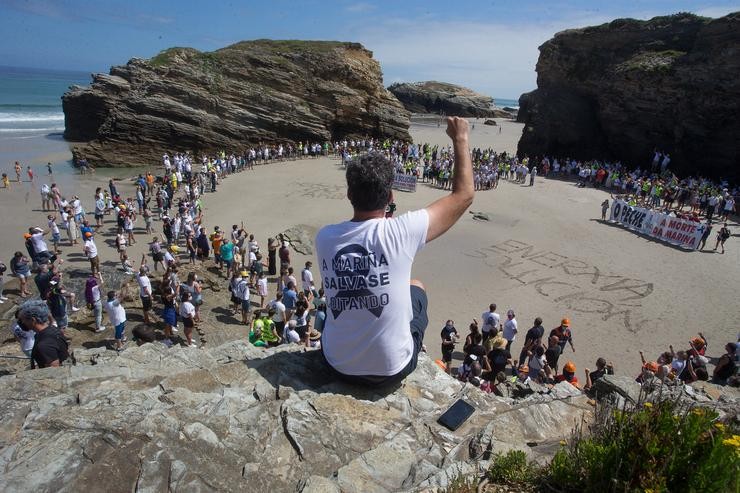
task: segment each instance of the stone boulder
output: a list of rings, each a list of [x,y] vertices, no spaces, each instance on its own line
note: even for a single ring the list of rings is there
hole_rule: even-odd
[[[387,88],[404,106],[407,110],[413,113],[441,113],[452,116],[473,117],[508,117],[509,113],[493,107],[494,101],[492,97],[477,93],[470,89],[449,83],[433,81],[411,83],[399,83],[393,84]]]
[[[418,369],[402,383],[392,388],[365,389],[337,382],[324,368],[320,353],[287,346],[264,350],[239,340],[206,349],[167,347],[158,343],[130,347],[119,354],[100,348],[77,351],[77,365],[22,372],[0,378],[0,414],[4,417],[0,437],[0,489],[4,491],[240,491],[307,492],[328,491],[361,492],[413,491],[444,488],[460,474],[475,474],[483,469],[492,453],[514,448],[528,451],[535,459],[548,449],[545,445],[567,437],[576,423],[593,412],[585,396],[566,392],[556,397],[539,394],[537,400],[521,402],[495,397],[449,377],[423,354]],[[477,409],[470,419],[454,433],[442,427],[435,420],[460,397]]]
[[[62,98],[66,128],[64,137],[71,142],[75,159],[85,158],[96,166],[124,166],[151,165],[159,162],[163,153],[189,150],[194,152],[239,151],[249,144],[304,141],[319,142],[345,137],[366,137],[409,139],[409,115],[395,97],[383,87],[380,65],[364,47],[357,43],[322,41],[283,41],[258,40],[237,43],[212,52],[202,52],[189,48],[171,48],[148,60],[132,59],[126,65],[112,67],[109,74],[93,74],[91,87],[73,86]]]
[[[716,20],[685,13],[648,20],[620,19],[599,26],[562,31],[541,46],[537,67],[537,90],[521,96],[518,120],[525,124],[518,148],[518,155],[620,160],[631,167],[649,168],[656,148],[671,155],[670,169],[678,174],[720,177],[736,181],[740,178],[740,121],[737,117],[740,112],[740,56],[740,11]]]

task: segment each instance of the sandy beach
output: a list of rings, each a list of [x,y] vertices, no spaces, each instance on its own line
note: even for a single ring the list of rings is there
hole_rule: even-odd
[[[470,210],[488,213],[491,221],[478,221],[467,213],[448,233],[426,246],[416,258],[413,275],[425,283],[429,296],[429,325],[425,339],[429,353],[440,357],[439,332],[447,319],[453,319],[463,339],[471,320],[480,316],[490,303],[496,303],[502,317],[510,307],[516,311],[520,334],[511,350],[516,358],[534,317],[542,316],[546,330],[556,327],[564,316],[571,319],[576,353],[567,348],[560,361],[574,360],[580,377],[600,355],[614,362],[617,374],[634,375],[639,371],[639,349],[652,359],[671,344],[678,350],[686,347],[688,339],[700,331],[709,339],[709,356],[719,356],[725,343],[736,339],[737,294],[740,290],[740,247],[730,238],[726,254],[688,252],[643,238],[617,226],[600,222],[600,204],[609,194],[592,188],[580,189],[571,182],[538,178],[533,188],[503,181],[497,190],[478,192]],[[352,210],[345,196],[344,173],[337,158],[321,158],[264,165],[224,179],[216,194],[205,194],[205,225],[210,232],[216,224],[225,229],[242,222],[266,250],[267,238],[296,225],[307,225],[313,232],[325,224],[349,219]],[[29,225],[46,225],[38,190],[46,178],[44,169],[36,165],[36,183],[12,183],[11,190],[0,190],[4,234],[0,236],[0,249],[6,264],[15,250],[24,251],[22,235]],[[95,186],[105,187],[109,177],[119,178],[118,186],[125,197],[134,193],[130,178],[145,169],[108,169],[86,176],[74,175],[61,161],[55,165],[55,178],[66,196],[79,195],[89,211]],[[515,152],[522,125],[499,119],[502,131],[478,120],[471,132],[470,147],[486,147]],[[420,182],[415,193],[396,192],[397,214],[426,206],[446,192]],[[443,125],[414,124],[410,130],[416,143],[448,144]],[[146,250],[147,235],[142,232],[128,254],[136,262]],[[102,260],[118,260],[114,248],[102,246]],[[293,265],[299,270],[310,257],[293,254]],[[6,341],[1,350],[6,354],[16,351],[13,341]],[[13,311],[8,301],[0,307],[6,320]],[[80,252],[81,247],[64,247],[64,254]],[[107,215],[105,227],[112,227],[115,221]],[[7,173],[13,162],[2,165]],[[738,232],[734,220],[729,227]]]

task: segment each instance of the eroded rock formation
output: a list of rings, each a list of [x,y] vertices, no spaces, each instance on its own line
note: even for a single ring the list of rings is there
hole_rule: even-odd
[[[361,44],[323,41],[280,41],[258,40],[238,43],[212,52],[201,52],[188,48],[170,48],[149,60],[133,59],[123,66],[112,67],[109,74],[94,74],[91,87],[73,87],[63,97],[67,140],[73,141],[72,148],[76,158],[82,157],[99,166],[156,164],[164,151],[186,150],[199,151],[239,150],[247,144],[308,140],[314,142],[347,136],[366,136],[408,139],[409,116],[402,106],[383,86],[380,65]]]
[[[433,81],[411,83],[396,83],[388,87],[389,91],[394,94],[407,110],[413,113],[421,113],[444,114],[452,116],[475,117],[510,117],[511,113],[493,107],[494,101],[492,97],[481,94],[464,87],[448,83]]]
[[[618,159],[633,167],[650,165],[655,147],[671,154],[671,169],[679,173],[708,175],[736,179],[740,178],[740,118],[740,12],[717,19],[702,18],[687,13],[647,20],[619,19],[600,26],[563,31],[542,45],[537,65],[538,89],[520,97],[519,121],[526,123],[518,150],[520,155]]]
[[[460,474],[478,473],[493,452],[514,448],[526,450],[534,457],[546,457],[582,417],[592,412],[586,398],[565,382],[548,395],[533,394],[524,401],[498,398],[449,377],[424,355],[418,368],[399,388],[363,389],[336,382],[324,368],[319,351],[304,352],[295,345],[263,350],[239,340],[208,349],[170,347],[156,343],[127,349],[120,354],[101,348],[77,351],[77,366],[26,371],[0,378],[0,410],[4,419],[0,435],[0,488],[4,491],[34,490],[39,491],[335,491],[354,492],[415,490],[446,485]],[[478,408],[469,421],[455,433],[444,429],[435,420],[460,396]]]

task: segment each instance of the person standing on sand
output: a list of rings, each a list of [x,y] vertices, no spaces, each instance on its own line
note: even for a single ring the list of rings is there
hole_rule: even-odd
[[[489,305],[489,310],[483,313],[481,317],[481,324],[483,337],[484,341],[497,335],[500,325],[500,315],[496,311],[497,305],[493,303]]]
[[[721,246],[721,253],[725,254],[724,245],[727,239],[731,237],[731,233],[726,222],[725,221],[722,228],[718,231],[716,241],[715,247],[714,247],[713,251],[716,251]]]
[[[321,341],[322,353],[329,368],[339,378],[350,382],[374,386],[398,382],[415,370],[427,323],[427,296],[422,283],[410,278],[414,255],[425,245],[450,229],[472,203],[474,196],[473,172],[468,143],[469,130],[466,119],[453,117],[447,119],[447,134],[452,140],[455,157],[452,192],[423,209],[406,213],[394,218],[385,218],[385,208],[393,199],[392,184],[395,176],[393,163],[382,154],[374,152],[362,155],[347,165],[347,196],[353,206],[353,217],[348,221],[323,227],[316,236],[318,267],[325,284],[329,310]]]
[[[707,240],[711,233],[712,229],[712,222],[708,221],[703,232],[700,240],[699,249],[701,251],[703,251],[705,247],[706,243]]]
[[[507,312],[507,321],[503,325],[502,335],[507,341],[506,350],[510,351],[512,344],[516,337],[518,330],[517,325],[517,321],[515,317],[515,313],[511,308]]]
[[[16,182],[20,183],[21,179],[20,177],[21,175],[21,167],[18,161],[16,161],[14,167],[16,175]]]
[[[602,220],[606,221],[606,217],[609,207],[609,201],[610,200],[606,199],[602,202],[601,206],[602,210]]]
[[[555,328],[550,332],[549,337],[556,336],[558,339],[558,343],[561,348],[561,353],[564,352],[566,344],[570,344],[572,351],[575,352],[574,345],[572,339],[572,332],[570,328],[570,322],[568,318],[562,318],[561,325]]]

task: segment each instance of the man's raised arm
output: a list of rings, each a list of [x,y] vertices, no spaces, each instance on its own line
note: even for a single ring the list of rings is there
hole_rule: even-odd
[[[472,169],[468,143],[468,123],[465,119],[458,117],[447,117],[447,134],[452,139],[454,152],[454,163],[452,193],[432,203],[426,208],[429,216],[429,223],[426,242],[430,242],[444,233],[453,225],[473,202],[474,192]]]

